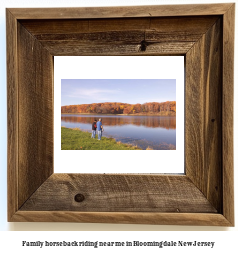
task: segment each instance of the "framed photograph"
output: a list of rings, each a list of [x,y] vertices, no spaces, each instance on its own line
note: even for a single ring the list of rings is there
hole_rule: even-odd
[[[173,5],[126,7],[69,8],[6,8],[7,38],[8,151],[8,220],[12,222],[59,222],[126,223],[176,225],[234,226],[233,142],[233,86],[234,64],[234,24],[235,12],[234,4]],[[128,122],[133,117],[137,117],[137,122],[141,123],[140,114],[146,118],[153,117],[155,123],[164,114],[174,114],[173,100],[182,107],[176,109],[176,146],[171,149],[144,149],[134,143],[139,137],[131,137],[138,131],[134,128],[131,133],[126,129],[127,138],[132,139],[130,146],[137,148],[133,151],[108,151],[111,149],[94,149],[97,145],[104,146],[107,139],[116,143],[117,147],[127,139],[117,132],[109,135],[109,120],[94,116],[96,121],[105,128],[105,132],[96,133],[97,141],[92,150],[88,149],[90,140],[74,149],[62,149],[66,135],[71,146],[76,132],[82,134],[82,130],[75,130],[69,126],[62,129],[75,132],[62,136],[61,127],[63,106],[77,105],[77,112],[91,114],[96,110],[96,114],[124,114]],[[176,80],[176,100],[166,97],[164,101],[158,97],[158,91],[152,92],[155,97],[146,97],[147,92],[153,91],[152,79],[159,87],[159,80]],[[137,90],[143,80],[147,82],[143,91],[136,94],[135,102],[131,94],[125,102],[119,97],[112,97],[112,90],[127,85],[128,94],[137,81]],[[71,57],[70,63],[77,55],[78,59],[71,69],[71,74],[67,76],[62,72],[56,77],[58,59],[66,63],[65,57]],[[159,58],[170,59],[181,58],[183,65],[179,70],[178,77],[174,76],[175,69],[172,65],[175,59],[161,65]],[[68,95],[76,95],[82,102],[64,105],[66,90]],[[71,89],[73,79],[79,81],[77,91]],[[97,94],[93,101],[83,101],[88,95]],[[169,65],[170,75],[166,76],[163,66]],[[61,161],[64,152],[70,155]],[[101,89],[94,88],[96,80]],[[106,87],[107,80],[111,80],[110,87]],[[92,103],[100,103],[93,110]],[[84,118],[84,122],[90,122],[93,128],[92,121]],[[169,155],[163,162],[164,153]],[[140,104],[141,114],[136,104]],[[92,128],[88,134],[93,136]],[[169,166],[173,171],[166,171]],[[164,73],[160,78],[158,72]],[[177,143],[178,135],[181,140]]]
[[[140,58],[132,56],[95,56],[64,57],[60,56],[54,58],[54,78],[55,82],[54,95],[54,161],[55,173],[163,173],[173,173],[184,174],[184,56],[144,56]],[[103,128],[101,142],[98,142],[98,128],[92,127],[95,120],[102,123]],[[91,160],[102,163],[96,167],[95,163],[87,163]],[[80,155],[80,164],[77,160]],[[157,163],[160,167],[154,167]],[[87,166],[82,168],[82,164]]]

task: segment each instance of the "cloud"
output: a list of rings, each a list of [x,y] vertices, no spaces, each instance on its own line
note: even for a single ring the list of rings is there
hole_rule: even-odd
[[[101,89],[92,88],[94,89],[77,88],[79,89],[75,89],[74,91],[67,94],[67,97],[83,99],[105,100],[110,99],[111,96],[115,94],[118,94],[119,90]]]

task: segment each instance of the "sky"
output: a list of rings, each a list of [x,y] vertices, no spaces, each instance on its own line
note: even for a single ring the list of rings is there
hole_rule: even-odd
[[[61,106],[70,105],[89,104],[93,103],[110,102],[117,102],[133,104],[139,103],[142,104],[148,102],[155,102],[176,101],[176,79],[61,79]]]

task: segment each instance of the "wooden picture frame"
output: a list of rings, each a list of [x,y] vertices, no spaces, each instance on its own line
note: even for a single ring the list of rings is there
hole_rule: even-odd
[[[233,83],[234,61],[234,30],[235,4],[184,5],[80,8],[14,8],[6,9],[7,36],[7,87],[8,109],[8,222],[75,222],[130,223],[176,225],[234,226],[233,144]],[[132,55],[136,56],[153,55],[184,55],[186,60],[185,132],[185,175],[121,174],[54,174],[53,157],[53,118],[54,114],[53,101],[53,79],[54,57],[62,55]]]

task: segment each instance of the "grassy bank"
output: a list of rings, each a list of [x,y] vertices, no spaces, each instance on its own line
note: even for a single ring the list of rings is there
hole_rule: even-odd
[[[101,141],[98,141],[97,136],[97,134],[95,139],[91,138],[91,133],[80,131],[82,130],[76,129],[71,129],[63,127],[61,127],[61,149],[64,150],[142,150],[138,148],[137,147],[121,143],[122,142],[116,142],[116,140],[112,138],[110,138],[102,137]]]

